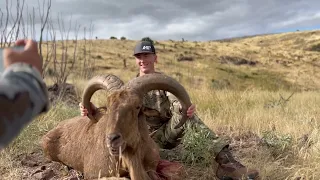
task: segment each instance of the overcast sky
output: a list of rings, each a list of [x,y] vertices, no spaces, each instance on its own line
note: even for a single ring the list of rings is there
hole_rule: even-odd
[[[59,13],[62,15],[64,20],[69,21],[72,14],[73,25],[77,21],[83,26],[90,26],[90,21],[94,26],[93,37],[106,38],[113,36],[119,37],[124,36],[130,39],[140,39],[146,36],[159,40],[165,40],[169,39],[180,40],[183,38],[187,40],[209,40],[226,38],[239,36],[279,32],[301,30],[307,30],[320,28],[320,0],[254,0],[197,0],[136,0],[52,0],[51,15],[53,19],[57,19]],[[38,0],[27,0],[29,11],[32,6],[38,7]],[[0,0],[0,9],[5,13],[5,0]],[[14,7],[12,7],[12,12],[15,12]],[[37,18],[35,22],[41,22]],[[37,32],[40,26],[36,26]],[[38,10],[36,10],[37,15],[38,17]]]

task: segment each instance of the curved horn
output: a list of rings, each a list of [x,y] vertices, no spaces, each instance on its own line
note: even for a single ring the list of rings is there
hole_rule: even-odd
[[[154,73],[152,74],[147,74],[133,79],[126,84],[125,87],[131,89],[135,90],[139,95],[142,98],[144,94],[152,90],[162,90],[167,91],[171,93],[178,98],[182,106],[182,118],[179,123],[175,126],[175,130],[176,129],[182,126],[186,121],[188,117],[187,116],[186,112],[188,108],[191,104],[190,98],[186,90],[185,89],[179,82],[172,78],[166,75],[158,73]]]
[[[89,80],[89,81],[83,92],[82,99],[82,103],[84,107],[88,110],[88,116],[91,120],[95,120],[92,114],[92,110],[90,105],[90,101],[93,94],[97,91],[101,89],[103,89],[107,91],[113,91],[121,88],[122,86],[123,88],[124,83],[120,78],[116,76],[111,74],[106,74],[108,75],[100,75],[96,76]]]

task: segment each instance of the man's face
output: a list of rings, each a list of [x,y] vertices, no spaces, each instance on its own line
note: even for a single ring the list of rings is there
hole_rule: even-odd
[[[136,64],[139,66],[140,72],[142,72],[146,74],[154,71],[154,63],[157,62],[157,56],[155,54],[149,53],[140,53],[135,55],[136,60]]]

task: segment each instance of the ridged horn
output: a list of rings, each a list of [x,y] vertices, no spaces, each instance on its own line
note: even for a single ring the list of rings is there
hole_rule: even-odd
[[[177,97],[181,104],[182,108],[182,118],[179,123],[175,126],[175,130],[176,129],[180,127],[186,122],[187,118],[188,118],[186,113],[191,104],[190,98],[186,90],[185,89],[179,82],[172,78],[166,75],[159,73],[155,73],[151,74],[148,74],[141,76],[135,78],[129,81],[125,86],[125,88],[127,88],[132,89],[138,93],[141,98],[148,92],[152,90],[162,90],[167,91],[171,93],[175,96]]]
[[[102,89],[108,91],[113,91],[119,89],[123,87],[124,83],[120,78],[114,75],[110,74],[105,74],[107,75],[100,75],[96,76],[89,80],[83,92],[82,99],[82,103],[84,107],[88,110],[88,116],[91,120],[95,120],[93,115],[92,114],[92,110],[90,105],[90,101],[93,94],[97,91]]]

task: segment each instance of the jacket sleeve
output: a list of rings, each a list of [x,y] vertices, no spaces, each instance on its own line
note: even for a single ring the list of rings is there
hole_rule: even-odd
[[[15,137],[19,135],[22,129],[36,117],[40,114],[48,111],[49,107],[48,92],[47,94],[46,86],[39,72],[31,66],[24,63],[15,63],[9,67],[1,74],[0,81],[0,149],[6,147]]]
[[[170,92],[166,92],[168,98],[170,102],[171,107],[170,105],[170,107],[172,112],[174,112],[178,114],[181,114],[181,110],[182,108],[181,104],[176,96],[175,96],[171,93]]]
[[[173,93],[167,92],[167,96],[170,102],[170,108],[172,113],[174,117],[175,118],[180,120],[182,117],[182,106],[180,102],[177,97],[172,94]],[[194,115],[194,116],[189,118],[189,120],[196,122],[200,121],[199,120],[199,119],[196,114],[195,112]]]

